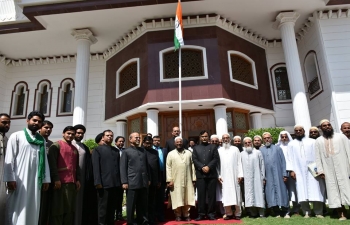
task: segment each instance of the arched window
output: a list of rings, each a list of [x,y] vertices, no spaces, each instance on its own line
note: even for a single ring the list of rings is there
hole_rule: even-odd
[[[136,89],[140,87],[140,71],[139,58],[133,58],[124,63],[117,71],[116,76],[116,98],[117,98],[131,92]]]
[[[39,82],[36,90],[35,90],[34,109],[34,110],[38,110],[43,113],[46,117],[49,117],[50,115],[51,107],[52,91],[51,82],[48,80],[43,80]]]
[[[57,116],[70,116],[73,114],[74,102],[74,82],[72,79],[68,78],[67,78],[62,81],[60,86],[58,90],[59,96],[58,94],[58,99]]]
[[[198,46],[187,45],[181,48],[181,80],[191,80],[208,79],[207,65],[206,52],[206,48]],[[160,82],[169,82],[178,81],[179,73],[179,51],[174,51],[174,46],[163,50],[159,52],[160,62]]]
[[[256,72],[255,63],[251,58],[244,54],[240,52],[236,51],[228,51],[228,60],[229,64],[230,78],[231,82],[233,82],[249,87],[256,89],[258,89],[258,86]]]
[[[29,92],[27,83],[22,81],[16,84],[13,91],[12,92],[11,106],[10,111],[11,119],[21,119],[26,118],[28,100]]]
[[[306,79],[307,89],[311,100],[313,98],[320,93],[323,89],[320,75],[319,70],[316,53],[314,51],[310,51],[306,56],[304,62],[304,66]]]
[[[273,87],[274,94],[274,98],[276,103],[291,103],[292,98],[289,83],[287,69],[285,64],[278,64],[274,66],[273,66],[270,71],[271,72]]]

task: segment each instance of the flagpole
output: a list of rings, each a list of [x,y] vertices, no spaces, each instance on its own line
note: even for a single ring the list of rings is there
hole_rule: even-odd
[[[179,128],[181,133],[182,131],[182,89],[181,80],[182,76],[181,71],[181,66],[182,62],[181,61],[181,46],[179,49]],[[180,132],[180,136],[182,136],[181,134]]]

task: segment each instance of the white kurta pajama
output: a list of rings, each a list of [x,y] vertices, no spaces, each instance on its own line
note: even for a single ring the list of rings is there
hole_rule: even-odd
[[[265,208],[264,186],[263,182],[265,178],[265,169],[263,157],[260,151],[253,149],[251,153],[249,153],[245,150],[241,152],[241,155],[243,171],[245,191],[245,207],[257,207],[261,209]],[[260,210],[260,216],[263,216],[263,210]],[[251,208],[251,213],[256,210]]]
[[[41,187],[39,187],[38,176],[39,153],[40,149],[40,145],[29,144],[26,139],[24,131],[19,131],[12,134],[9,139],[6,152],[4,172],[4,182],[16,181],[17,188],[13,191],[9,191],[7,199],[7,224],[15,225],[36,225],[38,222],[40,207]],[[50,183],[50,172],[46,154],[45,155],[45,175],[42,183]],[[31,131],[27,129],[30,136],[34,139]]]
[[[316,154],[316,159],[317,169],[318,173],[322,173],[325,175],[325,179],[327,190],[327,195],[329,208],[339,208],[343,205],[350,205],[350,146],[348,138],[342,134],[334,133],[333,138],[328,141],[330,145],[326,146],[326,139],[322,136],[317,139],[315,144]]]
[[[308,170],[308,165],[315,162],[315,140],[313,139],[304,137],[301,142],[296,139],[288,143],[288,151],[289,161],[291,162],[290,169],[295,172],[296,176],[296,184],[298,200],[302,207],[303,213],[310,215],[311,211],[309,204],[309,202],[312,202],[314,206],[314,211],[316,215],[322,215],[324,198],[325,192],[325,185],[324,180],[319,177],[314,177]]]
[[[229,149],[225,149],[224,147],[220,147],[218,150],[220,158],[219,174],[219,178],[223,179],[222,188],[222,202],[225,208],[226,214],[230,216],[230,210],[232,205],[235,205],[236,209],[235,213],[236,217],[241,215],[241,208],[240,210],[242,200],[241,197],[241,192],[238,180],[239,177],[243,177],[243,170],[241,160],[241,156],[240,152],[238,148],[231,145]]]

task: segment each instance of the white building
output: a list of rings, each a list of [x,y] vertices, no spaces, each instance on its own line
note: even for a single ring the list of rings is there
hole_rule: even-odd
[[[153,0],[94,0],[84,1],[56,0],[0,0],[0,112],[10,113],[12,120],[10,133],[24,128],[26,115],[34,109],[41,109],[54,125],[51,140],[59,139],[64,126],[81,123],[87,126],[86,138],[93,138],[104,129],[112,129],[116,135],[126,135],[132,131],[162,135],[163,140],[169,137],[172,127],[178,124],[178,111],[177,54],[173,49],[174,16],[178,0],[157,1]],[[213,133],[221,134],[227,131],[239,135],[251,128],[272,127],[284,127],[291,132],[295,123],[302,124],[307,128],[325,118],[329,119],[338,132],[342,122],[350,121],[350,1],[330,0],[298,0],[290,1],[268,0],[217,0],[189,1],[182,0],[185,46],[182,51],[183,65],[183,137],[197,137],[200,130],[206,129]]]

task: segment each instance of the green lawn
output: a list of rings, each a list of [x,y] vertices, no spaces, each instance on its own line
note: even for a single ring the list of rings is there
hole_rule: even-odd
[[[340,221],[336,218],[331,218],[327,215],[324,219],[314,218],[316,217],[306,218],[308,219],[301,217],[303,216],[292,216],[291,218],[287,219],[281,218],[277,218],[269,217],[265,219],[258,219],[242,218],[243,224],[251,224],[268,225],[275,224],[282,225],[286,224],[291,225],[320,225],[318,224],[326,225],[347,224],[349,224],[350,220],[344,221]]]

